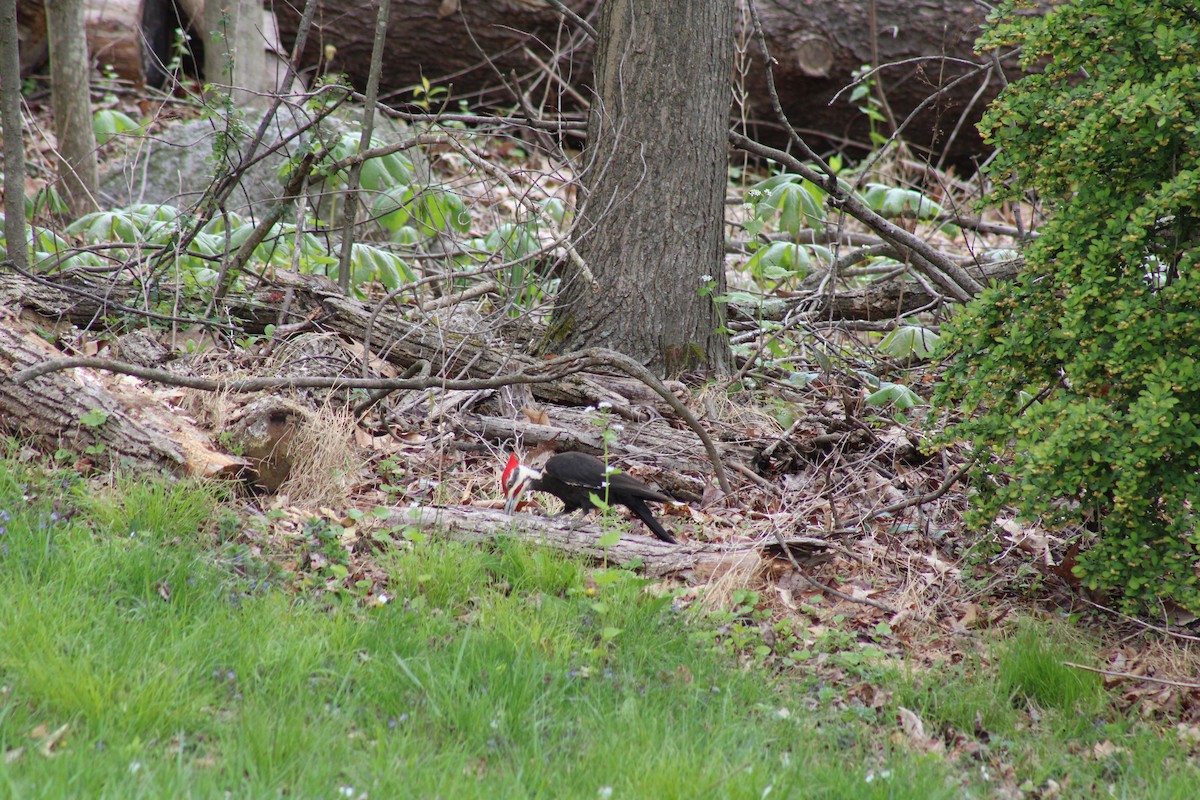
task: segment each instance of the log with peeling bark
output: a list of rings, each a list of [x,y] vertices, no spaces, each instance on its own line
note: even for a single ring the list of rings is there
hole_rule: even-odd
[[[866,286],[817,294],[810,292],[786,299],[772,299],[756,304],[734,304],[731,316],[743,319],[781,320],[797,307],[804,307],[815,319],[834,320],[882,321],[897,319],[935,304],[942,298],[932,293],[927,286],[907,278],[902,277],[873,282]],[[994,282],[1001,283],[1015,280],[1024,260],[1017,258],[968,267],[968,271],[983,284]]]
[[[613,566],[633,568],[653,578],[676,578],[696,582],[707,582],[732,570],[758,573],[783,556],[776,540],[725,545],[685,541],[679,544],[669,544],[648,536],[635,533],[623,535],[615,545],[603,549],[596,543],[601,532],[595,522],[576,518],[550,518],[527,514],[506,515],[502,511],[472,507],[414,507],[394,511],[383,523],[402,529],[408,527],[435,530],[459,541],[484,542],[505,536],[512,536],[577,557],[582,557]],[[797,559],[806,559],[822,549],[824,543],[817,538],[795,537],[784,541]]]
[[[942,87],[965,75],[982,59],[972,51],[988,9],[983,4],[966,0],[936,0],[918,3],[902,0],[757,0],[783,108],[796,127],[821,133],[834,141],[851,140],[869,145],[870,122],[859,107],[867,101],[837,94],[854,80],[853,73],[865,64],[898,63],[876,77],[897,124]],[[490,0],[484,3],[455,0],[407,0],[391,4],[389,45],[384,54],[381,95],[410,100],[410,90],[424,79],[450,91],[450,105],[459,97],[471,102],[484,98],[505,107],[517,103],[512,91],[523,91],[530,106],[579,107],[591,97],[593,42],[542,0]],[[355,86],[364,87],[369,66],[375,13],[372,6],[351,0],[325,0],[304,54],[304,64],[327,73],[347,72]],[[981,74],[944,91],[909,125],[908,139],[939,151],[955,133],[955,157],[969,157],[984,150],[973,125],[1003,82]],[[746,38],[746,53],[751,62],[739,89],[750,105],[744,116],[766,122],[756,137],[780,144],[758,48]],[[303,3],[278,6],[283,41],[291,47]],[[594,23],[598,0],[566,0],[566,5]],[[1010,76],[1017,73],[1016,63],[1007,63]],[[750,18],[743,13],[739,24],[747,27]],[[556,70],[559,77],[546,76],[547,67]]]
[[[219,451],[196,425],[152,394],[138,380],[83,369],[52,373],[19,385],[5,377],[20,369],[61,356],[60,352],[12,317],[0,317],[0,377],[0,411],[0,426],[7,434],[34,441],[49,453],[64,447],[90,461],[97,470],[119,467],[141,473],[207,477],[234,473],[245,465],[244,461]]]
[[[33,310],[45,317],[87,328],[122,306],[137,307],[139,300],[131,285],[114,284],[76,274],[35,281],[10,270],[0,270],[0,302]],[[834,291],[814,298],[806,296],[797,300],[773,299],[751,305],[732,304],[735,317],[779,319],[800,302],[826,320],[887,320],[903,316],[936,300],[916,280],[894,279],[855,289]],[[231,298],[231,314],[248,333],[261,333],[267,325],[276,325],[284,294],[290,288],[298,292],[292,303],[290,322],[327,313],[320,299],[328,295],[332,285],[317,277],[277,271],[274,281],[264,280],[249,298]],[[605,378],[605,385],[610,395],[613,391],[636,404],[652,406],[667,414],[659,399],[639,383],[623,377]],[[1020,268],[1019,259],[968,268],[982,282],[1013,280]],[[339,330],[359,340],[369,312],[363,304],[348,300]],[[406,367],[426,349],[421,345],[401,342],[391,360]],[[598,396],[592,401],[574,391],[561,400],[568,404],[581,400],[583,405],[605,398]],[[413,323],[401,323],[398,331],[402,339]],[[551,402],[561,402],[543,393],[539,398]],[[174,289],[165,284],[160,291],[169,295]],[[375,349],[382,350],[378,336],[374,340]],[[436,326],[425,325],[436,337]],[[468,347],[467,362],[475,352]],[[523,332],[524,339],[537,333]],[[473,369],[470,374],[485,374]]]
[[[897,278],[873,283],[865,287],[831,293],[826,300],[818,305],[817,313],[826,316],[831,314],[833,318],[852,320],[889,320],[909,314],[936,303],[940,298],[930,292],[927,286],[908,279]],[[979,268],[970,268],[971,273],[983,283],[1011,281],[1016,277],[1021,260],[1014,259],[986,264]]]

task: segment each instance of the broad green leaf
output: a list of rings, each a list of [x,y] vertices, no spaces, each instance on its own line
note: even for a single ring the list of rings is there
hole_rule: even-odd
[[[124,113],[113,109],[103,109],[95,112],[93,116],[93,127],[97,142],[101,145],[105,144],[115,136],[140,129],[140,124]]]
[[[880,384],[881,388],[869,395],[865,400],[867,404],[878,406],[893,405],[897,408],[903,410],[925,404],[924,400],[910,389],[904,385],[881,381]]]
[[[868,183],[862,197],[865,203],[871,208],[886,217],[895,217],[911,211],[920,219],[928,219],[944,214],[945,210],[938,204],[920,192],[915,190],[892,187],[877,183]]]
[[[906,325],[897,328],[888,333],[879,344],[879,349],[891,356],[897,358],[915,358],[923,360],[930,357],[940,337],[934,331],[918,326]]]

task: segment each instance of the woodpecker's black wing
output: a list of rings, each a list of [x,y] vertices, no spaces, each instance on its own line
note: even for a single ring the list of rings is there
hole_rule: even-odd
[[[620,473],[608,474],[608,470],[600,459],[580,452],[565,452],[551,458],[541,470],[542,477],[549,477],[556,484],[586,488],[593,492],[604,491],[605,478],[608,482],[608,492],[618,492],[647,500],[657,500],[661,503],[670,503],[671,499],[664,494],[655,491],[634,477]]]
[[[610,494],[614,493],[640,499],[662,502],[672,502],[672,498],[653,489],[636,478],[623,473],[618,473],[609,476]]]
[[[590,510],[596,507],[590,496],[605,497],[607,482],[607,502],[627,506],[663,541],[674,543],[674,539],[651,513],[645,501],[670,502],[671,498],[624,473],[610,473],[601,460],[587,454],[576,452],[568,452],[555,455],[547,461],[542,470],[542,477],[536,488],[559,497],[565,503],[564,514],[578,509]]]

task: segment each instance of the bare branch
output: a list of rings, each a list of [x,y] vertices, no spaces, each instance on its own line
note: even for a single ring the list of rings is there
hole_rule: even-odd
[[[1149,676],[1101,669],[1071,662],[1063,661],[1063,665],[1069,667],[1099,674],[1108,677],[1147,682],[1187,689],[1200,690],[1200,683],[1193,683],[1177,681]]]
[[[598,35],[594,27],[585,19],[581,17],[575,12],[559,0],[547,0],[547,2],[562,14],[566,18],[586,33],[594,40],[598,39]]]
[[[835,180],[830,180],[788,153],[756,142],[735,131],[730,131],[729,137],[734,146],[751,153],[778,161],[790,170],[819,185],[828,193],[830,203],[843,209],[849,214],[875,230],[878,235],[902,251],[910,252],[914,265],[954,299],[966,303],[982,289],[982,285],[967,273],[949,256],[937,250],[922,239],[885,219],[867,206],[856,196]]]

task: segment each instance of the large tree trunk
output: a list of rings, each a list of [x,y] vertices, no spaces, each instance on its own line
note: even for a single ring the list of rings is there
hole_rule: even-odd
[[[14,0],[0,0],[0,131],[3,137],[4,171],[4,231],[8,256],[19,268],[28,269],[28,259],[26,241],[24,184],[25,178],[23,131],[19,74],[18,31],[16,23],[17,8]]]
[[[576,227],[579,253],[592,275],[568,262],[546,345],[557,353],[598,345],[619,350],[664,375],[698,368],[724,373],[731,363],[720,306],[713,300],[724,288],[722,221],[727,168],[728,82],[733,53],[733,0],[662,0],[652,5],[631,0],[606,0],[602,8],[596,66],[597,96],[591,107],[584,187],[588,191]]]

